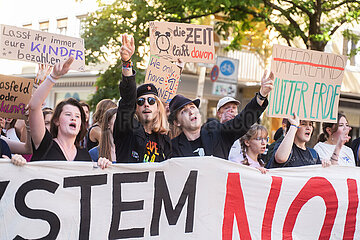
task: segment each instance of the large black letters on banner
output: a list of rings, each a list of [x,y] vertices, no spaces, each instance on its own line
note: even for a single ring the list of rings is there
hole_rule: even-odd
[[[44,179],[33,179],[21,185],[17,191],[15,195],[15,207],[20,215],[32,219],[40,219],[44,220],[48,222],[50,226],[49,234],[41,238],[38,238],[38,240],[47,240],[56,239],[59,233],[60,229],[60,221],[56,214],[49,211],[36,209],[32,209],[28,208],[25,202],[25,198],[27,194],[31,191],[36,190],[45,190],[49,192],[54,194],[57,189],[59,185],[58,183]],[[26,239],[18,235],[13,240],[24,240]]]
[[[7,187],[10,181],[4,181],[0,182],[0,201],[2,198],[3,194],[4,194]]]
[[[195,200],[197,176],[198,171],[191,171],[185,184],[179,200],[174,210],[172,203],[169,193],[164,174],[164,172],[160,171],[156,172],[155,179],[155,189],[154,196],[153,213],[150,230],[150,235],[155,236],[159,235],[159,225],[162,203],[164,202],[165,211],[169,225],[176,225],[177,222],[187,198],[188,201],[187,206],[187,214],[185,228],[185,233],[192,232],[193,230]]]
[[[128,211],[139,210],[143,210],[144,200],[129,202],[123,202],[121,199],[121,183],[130,183],[147,182],[148,178],[149,172],[140,172],[138,173],[121,173],[113,175],[113,198],[112,219],[108,239],[114,239],[135,238],[144,237],[144,228],[137,228],[118,230],[121,216],[121,212]]]
[[[106,173],[101,175],[94,175],[82,176],[70,177],[64,178],[64,188],[73,187],[81,187],[80,212],[80,220],[79,239],[89,239],[90,226],[91,216],[91,187],[94,186],[103,185],[107,183],[107,177]]]

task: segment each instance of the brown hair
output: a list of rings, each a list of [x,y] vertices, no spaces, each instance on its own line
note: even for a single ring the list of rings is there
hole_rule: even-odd
[[[247,133],[240,138],[240,142],[243,155],[243,159],[242,164],[249,166],[250,165],[246,155],[246,152],[248,147],[245,143],[245,141],[249,141],[250,140],[255,136],[257,135],[259,131],[264,132],[268,135],[268,131],[263,125],[255,124],[251,126]],[[259,164],[263,167],[265,165],[263,161],[260,159],[258,159]]]
[[[104,114],[108,109],[113,108],[118,106],[111,100],[109,99],[103,99],[97,104],[95,112],[93,116],[93,122],[95,123],[99,123],[100,126],[102,122]]]
[[[110,108],[105,112],[101,126],[101,135],[99,143],[99,157],[103,157],[108,159],[108,160],[112,161],[111,154],[111,138],[113,138],[113,136],[109,127],[109,123],[112,118],[116,113],[117,112],[117,108]]]
[[[55,121],[58,121],[61,113],[65,105],[71,105],[76,107],[79,109],[81,116],[81,125],[80,130],[76,137],[75,143],[74,143],[78,148],[80,142],[84,137],[86,133],[86,122],[85,124],[86,119],[84,111],[78,100],[77,100],[73,98],[69,98],[64,100],[57,104],[54,110],[53,116],[52,116],[50,124],[50,133],[52,134],[53,138],[56,138],[58,134],[58,126],[56,126]]]
[[[325,142],[329,137],[329,133],[325,130],[328,128],[332,129],[331,130],[331,133],[335,133],[338,129],[340,118],[344,117],[347,120],[346,116],[344,114],[340,113],[338,113],[338,115],[337,122],[335,123],[324,122],[322,125],[322,130],[323,132],[319,135],[318,140],[318,142]]]

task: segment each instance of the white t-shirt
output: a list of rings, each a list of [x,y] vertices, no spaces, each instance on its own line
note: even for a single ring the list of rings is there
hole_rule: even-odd
[[[240,140],[236,140],[233,144],[229,152],[228,160],[233,161],[231,162],[241,163],[243,160],[243,155],[241,147]]]
[[[344,145],[341,149],[339,155],[338,160],[338,164],[344,166],[355,166],[355,161],[352,149]],[[314,148],[319,155],[320,156],[320,160],[326,159],[330,159],[335,149],[336,145],[326,144],[328,143],[322,142],[318,142],[314,147]]]

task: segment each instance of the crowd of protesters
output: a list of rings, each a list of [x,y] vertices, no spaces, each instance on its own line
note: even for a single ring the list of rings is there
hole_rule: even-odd
[[[273,88],[274,75],[265,71],[261,81],[260,90],[243,109],[239,111],[240,102],[232,97],[223,97],[217,104],[217,119],[210,119],[204,125],[199,109],[200,99],[192,100],[178,94],[167,104],[163,103],[158,96],[158,91],[154,85],[147,83],[136,87],[135,74],[131,58],[135,50],[134,38],[123,35],[120,52],[122,63],[122,77],[119,88],[121,98],[117,105],[109,99],[103,99],[97,104],[93,119],[93,124],[89,127],[89,106],[72,98],[66,99],[57,104],[54,109],[43,107],[43,103],[57,80],[68,72],[74,59],[70,57],[67,61],[57,64],[52,68],[41,67],[35,81],[35,89],[28,106],[28,120],[5,119],[0,117],[0,156],[10,159],[16,165],[24,165],[27,161],[94,161],[103,169],[114,163],[128,163],[161,162],[174,157],[205,156],[213,156],[258,169],[262,173],[266,173],[269,168],[292,167],[320,164],[324,167],[332,165],[354,166],[359,165],[360,139],[353,140],[352,150],[344,144],[350,140],[349,133],[351,129],[345,115],[339,113],[337,123],[322,123],[323,132],[314,148],[306,147],[314,131],[314,122],[300,119],[295,113],[288,119],[284,119],[282,127],[275,133],[276,141],[269,146],[269,131],[263,126],[258,124],[261,115],[268,105],[267,96]],[[183,63],[179,59],[179,67],[183,68]]]

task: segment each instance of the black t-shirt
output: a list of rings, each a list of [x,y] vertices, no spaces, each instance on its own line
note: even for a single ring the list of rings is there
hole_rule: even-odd
[[[7,143],[2,139],[0,139],[0,148],[1,146],[0,153],[0,158],[2,158],[2,155],[5,155],[9,157],[10,159],[11,157],[11,152],[9,147]]]
[[[287,161],[286,162],[281,164],[276,162],[274,158],[275,157],[275,153],[277,150],[280,144],[278,144],[278,145],[274,151],[274,153],[272,159],[272,168],[283,167],[295,167],[304,166],[308,165],[321,164],[321,162],[319,156],[314,149],[306,148],[306,150],[300,148],[295,145],[297,144],[293,144],[291,152],[289,157]],[[313,151],[313,154],[311,154],[311,151]]]
[[[205,156],[205,153],[203,145],[201,139],[201,137],[198,138],[193,141],[189,141],[190,144],[193,152],[194,157],[195,156]]]
[[[58,144],[53,140],[52,136],[48,130],[46,130],[45,134],[38,148],[36,150],[34,145],[32,142],[33,154],[31,160],[32,161],[45,161],[49,160],[66,161],[66,158],[64,154]],[[86,149],[77,148],[77,153],[75,157],[74,161],[91,161],[91,157]]]
[[[160,148],[159,145],[160,147],[158,136],[156,133],[149,134],[145,133],[146,135],[147,140],[145,152],[143,162],[159,162],[163,161],[164,157],[163,152]]]

